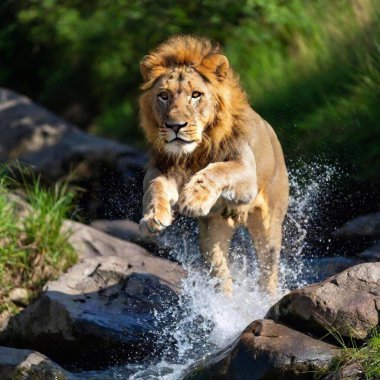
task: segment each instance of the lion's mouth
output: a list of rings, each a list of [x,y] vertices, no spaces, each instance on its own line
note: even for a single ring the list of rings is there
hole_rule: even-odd
[[[182,139],[183,138],[177,137],[169,141],[167,141],[167,143],[171,143],[176,141],[184,144],[190,144],[196,141],[197,140],[190,140],[190,141]]]

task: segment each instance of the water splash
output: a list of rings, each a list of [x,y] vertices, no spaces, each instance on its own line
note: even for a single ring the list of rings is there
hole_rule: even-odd
[[[163,238],[167,244],[174,247],[173,256],[187,269],[189,276],[183,282],[183,289],[178,310],[168,311],[175,313],[181,310],[175,326],[169,326],[164,336],[168,344],[161,356],[161,361],[150,365],[145,364],[129,366],[127,373],[135,373],[128,376],[124,371],[114,371],[114,379],[175,380],[182,379],[188,368],[219,351],[235,340],[247,325],[254,320],[264,317],[271,303],[265,294],[261,294],[256,286],[257,268],[252,243],[246,229],[240,228],[235,234],[231,252],[232,263],[231,270],[234,281],[234,297],[230,299],[215,291],[216,280],[203,270],[197,242],[197,227],[195,222],[187,219],[180,219],[178,223],[167,231]],[[294,163],[290,175],[291,192],[288,215],[284,224],[283,252],[280,268],[280,295],[292,288],[302,286],[313,280],[311,273],[313,267],[307,247],[307,236],[313,221],[318,213],[320,203],[323,199],[323,194],[328,191],[332,180],[337,173],[335,167],[325,164],[301,165]],[[163,342],[159,342],[161,348]]]

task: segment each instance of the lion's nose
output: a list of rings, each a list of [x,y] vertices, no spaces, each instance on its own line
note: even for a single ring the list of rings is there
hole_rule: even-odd
[[[189,123],[186,122],[165,122],[166,127],[173,130],[176,133],[178,133],[179,130],[184,127]]]

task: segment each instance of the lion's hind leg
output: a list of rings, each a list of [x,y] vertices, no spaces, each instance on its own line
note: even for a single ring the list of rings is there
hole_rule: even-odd
[[[261,290],[268,292],[273,296],[277,293],[280,255],[282,236],[282,224],[284,217],[283,215],[272,214],[264,208],[256,208],[248,215],[247,226],[253,239],[258,261],[259,273],[259,279],[258,283]]]
[[[221,216],[209,216],[207,217],[199,218],[200,247],[202,255],[207,265],[210,267],[212,276],[219,278],[221,282],[220,287],[223,292],[228,296],[231,297],[233,293],[233,284],[228,264],[228,258],[230,242],[234,232],[234,221],[230,218],[225,219]]]

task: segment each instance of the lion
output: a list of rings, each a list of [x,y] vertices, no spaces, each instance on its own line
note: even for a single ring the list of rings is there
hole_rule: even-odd
[[[228,297],[233,295],[233,284],[228,262],[229,245],[235,229],[242,224],[246,225],[253,239],[258,261],[259,271],[258,285],[274,296],[277,291],[283,220],[287,211],[289,187],[287,170],[281,145],[272,127],[250,107],[247,97],[221,48],[207,39],[184,35],[171,37],[142,59],[140,69],[143,79],[140,100],[140,114],[141,124],[151,149],[151,159],[144,178],[143,217],[140,222],[141,230],[147,235],[158,234],[172,223],[174,210],[185,216],[198,218],[200,249],[205,262],[213,275],[220,279],[220,288]]]

